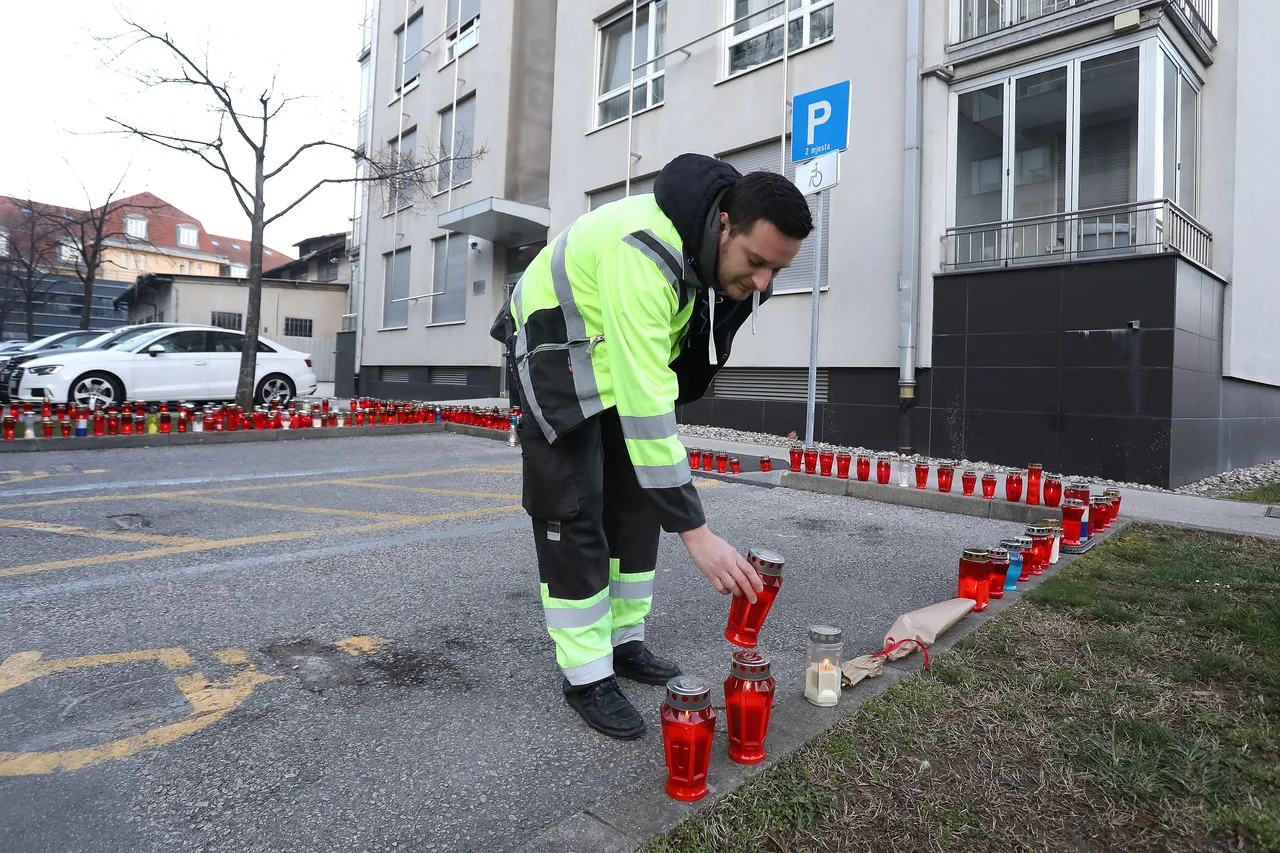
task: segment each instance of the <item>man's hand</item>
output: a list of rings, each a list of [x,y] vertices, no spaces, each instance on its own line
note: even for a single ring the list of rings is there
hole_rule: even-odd
[[[756,593],[763,590],[763,584],[757,573],[743,557],[727,542],[715,534],[705,525],[679,534],[696,566],[721,594],[744,595],[753,605],[757,600]]]

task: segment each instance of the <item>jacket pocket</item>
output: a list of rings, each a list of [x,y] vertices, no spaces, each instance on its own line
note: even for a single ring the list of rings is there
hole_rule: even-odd
[[[578,514],[581,504],[581,493],[578,468],[582,463],[578,449],[561,442],[558,446],[548,444],[536,424],[529,424],[521,438],[523,473],[522,506],[533,519],[560,521],[569,519]]]

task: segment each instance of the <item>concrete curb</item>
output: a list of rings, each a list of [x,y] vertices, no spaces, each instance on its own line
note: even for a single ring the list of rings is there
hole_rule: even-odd
[[[123,448],[209,445],[383,436],[413,435],[447,432],[505,442],[507,438],[507,431],[450,423],[429,423],[376,426],[287,430],[152,434],[122,436],[57,439],[18,439],[0,442],[0,453],[10,453],[108,449]]]
[[[1060,516],[1060,508],[1009,502],[1001,499],[986,500],[979,496],[967,497],[958,492],[944,493],[933,490],[922,490],[889,484],[884,485],[852,479],[847,480],[793,472],[788,470],[782,473],[780,486],[825,494],[845,496],[899,505],[1004,521],[1031,523],[1050,516]]]
[[[899,661],[887,663],[880,678],[865,679],[846,693],[835,708],[825,709],[810,705],[801,695],[795,695],[775,704],[769,727],[769,756],[760,765],[739,765],[728,758],[722,734],[718,738],[708,771],[709,795],[697,804],[684,804],[667,796],[664,789],[665,776],[648,779],[619,791],[560,821],[518,849],[518,853],[562,853],[568,849],[628,853],[637,849],[651,837],[667,831],[686,818],[719,801],[750,778],[755,777],[810,740],[834,728],[842,719],[858,711],[865,702],[884,693],[894,684],[921,671],[924,655],[915,653]],[[970,613],[929,649],[931,659],[950,651],[959,641],[1022,600],[1022,595],[1008,595],[992,602],[982,613]],[[1079,558],[1065,555],[1055,567],[1019,586],[1019,594],[1036,587]],[[1102,543],[1130,523],[1120,519],[1112,528],[1099,535]]]

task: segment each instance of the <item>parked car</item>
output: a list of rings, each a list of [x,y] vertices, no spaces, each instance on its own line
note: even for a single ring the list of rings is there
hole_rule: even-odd
[[[16,400],[37,402],[48,396],[54,400],[99,408],[124,402],[203,401],[228,401],[235,398],[244,333],[210,326],[181,325],[148,330],[108,347],[86,348],[47,354],[9,370],[9,392]],[[259,404],[274,402],[286,403],[297,396],[313,394],[318,383],[308,354],[291,350],[269,339],[259,338],[254,399]]]
[[[0,355],[20,348],[27,345],[27,341],[17,340],[8,340],[6,341],[0,341]]]
[[[73,349],[104,335],[102,330],[73,330],[54,334],[29,343],[24,343],[7,351],[0,351],[0,401],[8,397],[8,382],[3,380],[10,365],[24,362],[50,351]]]

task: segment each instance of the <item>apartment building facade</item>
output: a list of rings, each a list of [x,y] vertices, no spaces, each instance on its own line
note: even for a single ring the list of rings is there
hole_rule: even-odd
[[[1268,106],[1267,43],[1280,34],[1280,6],[1229,0],[924,0],[871,4],[831,0],[585,1],[558,7],[551,171],[551,235],[597,204],[651,188],[654,174],[688,149],[720,157],[740,168],[795,171],[789,160],[789,98],[844,79],[852,81],[851,130],[839,185],[816,198],[830,223],[821,247],[811,237],[750,330],[740,332],[732,360],[705,400],[683,407],[682,420],[779,433],[804,433],[813,271],[818,264],[821,312],[816,439],[1013,465],[1039,461],[1049,469],[1175,486],[1213,472],[1280,456],[1280,357],[1264,329],[1280,303],[1280,291],[1270,285],[1261,205],[1280,176],[1266,152],[1280,121]]]
[[[343,332],[339,334],[337,393],[431,400],[495,396],[504,390],[503,353],[487,335],[492,320],[514,281],[547,239],[552,95],[556,16],[556,0],[408,0],[370,0],[362,29],[357,150],[385,163],[441,162],[428,188],[358,183],[352,219],[352,288]]]

